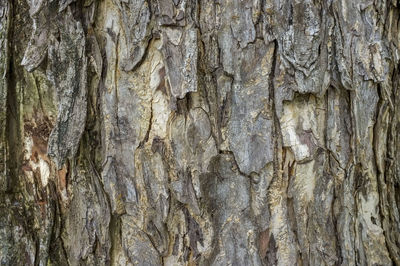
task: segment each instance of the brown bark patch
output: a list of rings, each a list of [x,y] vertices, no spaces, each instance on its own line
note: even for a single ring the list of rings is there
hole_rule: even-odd
[[[261,258],[263,258],[266,256],[268,248],[269,242],[269,229],[265,229],[267,230],[260,232],[259,237],[259,253]]]

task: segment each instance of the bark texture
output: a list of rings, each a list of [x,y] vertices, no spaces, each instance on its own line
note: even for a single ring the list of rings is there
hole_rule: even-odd
[[[6,265],[400,265],[400,2],[394,0],[75,0],[0,0],[0,264]]]

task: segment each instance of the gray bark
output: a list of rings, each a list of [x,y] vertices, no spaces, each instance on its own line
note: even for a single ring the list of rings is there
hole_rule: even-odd
[[[303,0],[172,0],[1,0],[0,8],[0,265],[400,265],[400,29],[399,2],[394,0]]]

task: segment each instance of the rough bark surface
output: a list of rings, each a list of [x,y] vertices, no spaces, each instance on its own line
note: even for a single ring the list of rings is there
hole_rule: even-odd
[[[101,0],[0,0],[0,265],[400,265],[400,2],[395,0]]]

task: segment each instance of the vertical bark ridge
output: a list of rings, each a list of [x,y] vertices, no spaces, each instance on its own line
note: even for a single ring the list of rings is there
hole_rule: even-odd
[[[399,75],[399,10],[397,1],[296,1],[246,0],[242,1],[184,0],[93,0],[55,1],[13,0],[0,3],[0,163],[0,262],[6,265],[341,265],[400,265],[400,206]]]

